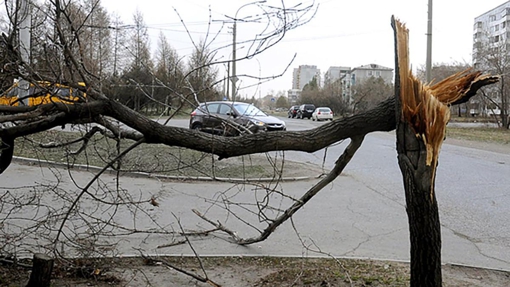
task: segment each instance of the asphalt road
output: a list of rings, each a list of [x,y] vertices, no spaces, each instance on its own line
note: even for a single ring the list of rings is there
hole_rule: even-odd
[[[288,222],[281,226],[266,241],[248,246],[239,246],[229,242],[230,237],[221,234],[199,237],[189,237],[196,252],[201,255],[247,255],[316,256],[329,254],[336,256],[402,260],[409,260],[409,235],[401,175],[397,165],[394,133],[369,134],[342,176],[323,190]],[[447,140],[442,149],[437,173],[436,190],[440,211],[443,242],[442,256],[443,262],[510,270],[510,225],[507,218],[510,213],[510,155],[452,145]],[[120,185],[132,198],[147,200],[154,196],[159,203],[158,207],[146,204],[136,211],[120,207],[112,217],[112,210],[95,206],[88,195],[84,197],[82,207],[89,207],[97,216],[111,216],[117,223],[138,228],[163,229],[174,232],[213,229],[212,225],[197,217],[191,209],[198,210],[214,221],[219,221],[242,238],[257,236],[257,229],[266,226],[260,222],[265,216],[273,216],[290,204],[289,200],[275,192],[269,194],[259,186],[212,182],[171,182],[154,179],[122,177]],[[31,191],[30,186],[39,183],[50,184],[60,177],[60,187],[71,192],[78,192],[76,185],[83,186],[93,177],[94,172],[74,171],[69,173],[13,163],[1,177],[3,190]],[[152,254],[194,254],[189,245],[183,244],[171,247],[156,248],[183,239],[175,234],[152,234],[138,233],[100,239],[107,243],[116,243],[120,253],[137,255],[139,249]],[[288,158],[320,164],[324,161],[325,167],[331,167],[347,143],[342,143],[312,154],[292,152]],[[272,188],[298,198],[317,181],[282,182]],[[323,124],[306,120],[286,119],[289,130],[304,129]],[[115,186],[114,176],[106,175],[101,178],[105,186]],[[275,207],[257,213],[254,204]],[[187,120],[172,120],[171,125],[186,126]],[[47,197],[42,201],[56,206],[56,199]],[[20,210],[29,218],[35,211]],[[70,223],[68,227],[80,225]],[[231,211],[224,210],[227,205]],[[237,219],[242,217],[246,222]]]

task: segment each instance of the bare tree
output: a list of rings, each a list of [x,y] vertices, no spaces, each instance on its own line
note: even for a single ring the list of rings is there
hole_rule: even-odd
[[[92,74],[97,75],[102,78],[112,73],[111,61],[109,61],[112,51],[111,30],[110,17],[102,6],[100,0],[86,0],[84,3],[84,12],[87,16],[84,23],[83,35],[80,35],[80,39],[83,41],[82,46],[85,51],[87,63],[84,64]]]
[[[390,95],[391,95],[393,89],[391,85],[385,82],[383,78],[379,77],[373,77],[373,76],[367,79],[366,79],[360,83],[357,83],[352,87],[353,91],[353,113],[362,112],[371,109]]]
[[[338,115],[344,116],[351,111],[350,108],[350,103],[348,98],[344,94],[341,81],[343,80],[340,79],[334,82],[326,84],[322,91],[322,92],[318,100],[318,104],[332,108],[335,114]]]
[[[134,109],[134,110],[139,111],[149,102],[146,95],[150,93],[151,89],[146,89],[153,84],[153,65],[150,52],[150,43],[147,28],[142,14],[140,11],[136,11],[133,18],[135,25],[131,32],[130,38],[131,40],[129,45],[127,48],[130,55],[130,63],[128,68],[121,76],[125,84],[120,87],[124,90],[121,96],[121,101]]]
[[[190,92],[194,97],[194,100],[198,102],[203,102],[215,100],[221,100],[220,92],[213,88],[217,78],[218,69],[211,65],[214,61],[215,57],[215,52],[210,51],[205,40],[200,40],[197,44],[189,60],[188,65],[187,79]]]
[[[490,87],[490,89],[485,89],[482,97],[486,100],[484,109],[487,114],[498,117],[502,127],[506,129],[510,129],[510,91],[507,85],[508,76],[510,68],[510,56],[508,52],[508,46],[502,36],[494,36],[496,37],[491,37],[487,43],[480,42],[476,42],[473,58],[475,59],[475,68],[483,70],[483,71],[501,75],[501,79],[497,85]]]
[[[184,87],[185,85],[184,78],[185,68],[183,59],[178,55],[176,50],[172,48],[164,34],[161,33],[159,39],[156,57],[156,68],[155,77],[159,80],[156,84],[154,95],[159,102],[165,105],[156,105],[156,108],[163,106],[165,111],[169,111],[173,101],[180,101],[180,95],[185,93]]]

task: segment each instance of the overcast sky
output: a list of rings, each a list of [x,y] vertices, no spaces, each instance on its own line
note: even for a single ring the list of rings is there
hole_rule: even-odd
[[[263,84],[257,88],[253,87],[238,91],[243,95],[263,97],[272,91],[289,90],[292,84],[292,70],[300,65],[316,65],[324,74],[330,66],[347,66],[351,68],[372,63],[394,68],[394,40],[390,20],[392,15],[404,22],[410,31],[410,46],[411,64],[415,67],[425,66],[426,56],[426,43],[428,0],[333,0],[301,1],[284,1],[286,8],[301,3],[300,7],[313,4],[318,8],[316,14],[310,22],[288,33],[280,43],[254,59],[238,62],[237,67],[237,74],[250,74],[254,76],[271,76],[281,74],[296,54],[296,56],[287,72],[280,78]],[[210,28],[211,34],[218,32],[221,21],[233,17],[240,7],[254,1],[214,0],[102,0],[102,4],[108,12],[118,14],[125,24],[133,24],[133,15],[137,10],[141,12],[148,27],[151,38],[151,49],[156,47],[159,33],[163,32],[180,56],[187,56],[194,50],[190,38],[185,32],[176,11],[187,25],[192,38],[196,41],[206,38],[210,16],[214,23]],[[471,62],[472,40],[474,18],[506,2],[501,0],[468,1],[463,0],[435,0],[433,4],[432,63]],[[218,35],[212,47],[219,47],[232,42],[232,36],[225,28]],[[248,24],[238,23],[238,37],[253,36],[254,30],[249,29]],[[261,11],[250,5],[240,9],[238,17]],[[265,4],[282,7],[282,1],[268,0]],[[222,51],[224,59],[230,57],[232,48],[227,48]],[[241,86],[253,84],[248,78],[241,78]],[[220,68],[220,74],[226,74],[226,68]],[[238,54],[242,54],[243,45],[240,45]]]

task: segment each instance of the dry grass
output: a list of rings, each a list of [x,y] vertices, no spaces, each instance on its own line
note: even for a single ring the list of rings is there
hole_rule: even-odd
[[[451,127],[447,127],[446,136],[450,138],[454,138],[464,140],[474,141],[487,142],[502,144],[510,144],[510,130],[498,128],[465,128]]]
[[[119,165],[113,165],[122,172],[140,172],[173,176],[221,178],[270,178],[282,176],[292,177],[297,175],[296,171],[307,169],[309,174],[318,175],[322,172],[320,168],[312,165],[287,160],[283,161],[282,157],[276,158],[261,154],[244,156],[219,160],[213,155],[179,147],[172,147],[161,144],[143,144],[122,158]],[[103,167],[115,158],[118,154],[129,146],[133,142],[123,141],[118,147],[115,141],[99,134],[92,137],[86,148],[78,154],[72,154],[81,148],[81,142],[57,148],[44,148],[40,145],[69,142],[79,137],[79,133],[51,130],[22,138],[17,138],[15,148],[15,156],[30,158],[63,163],[70,165],[83,165]]]

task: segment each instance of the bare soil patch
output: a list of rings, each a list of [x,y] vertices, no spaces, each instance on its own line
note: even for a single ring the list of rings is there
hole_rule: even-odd
[[[400,262],[348,259],[316,258],[247,257],[207,257],[201,259],[204,273],[197,259],[190,257],[167,257],[154,260],[138,258],[112,258],[77,261],[73,268],[59,264],[55,265],[52,286],[99,286],[216,286],[251,286],[256,287],[279,286],[409,286],[409,263]],[[443,286],[508,286],[510,279],[510,272],[460,266],[447,265],[443,267]],[[2,265],[0,269],[0,286],[25,286],[29,276],[29,268]],[[175,270],[171,265],[211,281],[202,282]]]

